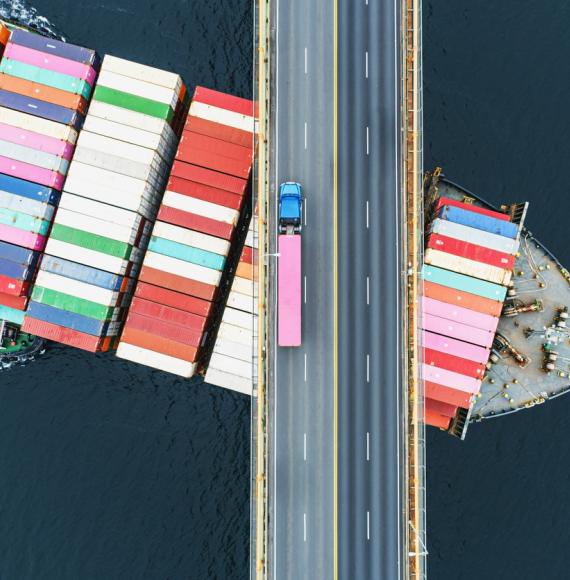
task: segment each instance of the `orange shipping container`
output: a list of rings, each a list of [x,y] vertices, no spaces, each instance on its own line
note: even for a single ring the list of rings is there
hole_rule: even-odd
[[[471,395],[468,393],[460,391],[435,383],[426,380],[424,383],[425,396],[428,398],[440,401],[463,408],[469,408]]]
[[[243,262],[239,262],[236,272],[236,276],[250,280],[253,280],[253,265]]]
[[[446,403],[432,399],[426,397],[425,402],[425,408],[444,416],[447,417],[454,418],[457,411],[457,406]]]
[[[425,411],[425,415],[424,419],[426,424],[443,429],[448,429],[451,419],[448,417],[443,416],[426,408]]]
[[[496,317],[500,316],[502,308],[502,302],[500,302],[476,295],[451,288],[431,282],[423,281],[423,295],[430,298],[459,306]]]
[[[197,348],[189,345],[184,345],[178,342],[139,330],[132,328],[127,324],[121,336],[121,342],[125,342],[129,344],[171,356],[189,362],[194,362],[196,358]]]

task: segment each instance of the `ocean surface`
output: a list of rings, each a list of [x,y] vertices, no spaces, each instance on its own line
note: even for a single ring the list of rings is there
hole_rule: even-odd
[[[0,374],[0,580],[242,579],[248,574],[249,481],[249,401],[238,395],[176,378],[102,355],[94,356],[70,349],[55,348],[31,366]],[[567,64],[570,53],[570,5],[560,0],[529,1],[441,0],[424,2],[425,168],[443,165],[446,175],[492,202],[527,200],[532,203],[527,225],[569,267],[570,255],[565,217],[570,214],[570,188],[568,184],[570,79]],[[428,430],[428,578],[438,580],[554,580],[568,577],[567,549],[570,538],[570,442],[570,397],[513,416],[472,426],[465,443]],[[106,52],[180,72],[190,85],[203,84],[250,98],[252,65],[252,14],[249,0],[126,1],[92,2],[64,0],[36,0],[31,5],[0,0],[0,10],[64,35],[68,40]]]

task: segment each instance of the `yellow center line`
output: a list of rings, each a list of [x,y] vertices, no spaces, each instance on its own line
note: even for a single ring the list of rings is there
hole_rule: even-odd
[[[333,391],[333,495],[333,580],[338,580],[338,212],[338,150],[338,129],[337,125],[338,109],[338,6],[338,0],[333,0],[334,4],[333,11],[333,115]]]

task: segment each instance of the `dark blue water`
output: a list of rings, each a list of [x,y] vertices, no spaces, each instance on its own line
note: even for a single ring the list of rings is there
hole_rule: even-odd
[[[0,576],[1,580],[239,579],[248,577],[249,535],[249,478],[250,399],[228,391],[184,380],[104,355],[97,356],[66,348],[56,348],[30,366],[0,374]],[[201,84],[251,98],[252,58],[252,10],[247,0],[146,2],[110,0],[106,3],[58,0],[40,0],[33,5],[50,22],[38,21],[41,26],[61,31],[71,41],[105,52],[181,73],[190,86]],[[0,1],[0,8],[38,22],[26,4]]]
[[[247,574],[249,497],[249,403],[243,397],[103,357],[60,348],[30,367],[0,374],[0,579],[163,579],[245,578]],[[570,6],[561,0],[530,1],[441,0],[424,3],[424,36],[426,168],[442,164],[448,176],[493,202],[531,200],[528,224],[567,266],[570,258],[565,216],[570,215],[570,187],[568,183],[570,78],[567,64],[570,53]],[[428,495],[429,577],[438,580],[515,580],[567,578],[570,507],[570,397],[508,418],[473,426],[463,444],[433,430],[428,433]],[[249,0],[142,2],[120,0],[98,3],[57,0],[34,0],[36,9],[73,42],[182,73],[190,86],[200,83],[245,96],[251,96],[251,9]],[[21,12],[21,3],[0,1],[0,5]]]

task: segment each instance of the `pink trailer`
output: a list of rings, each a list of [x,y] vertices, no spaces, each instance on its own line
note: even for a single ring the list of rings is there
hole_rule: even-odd
[[[422,380],[427,381],[472,394],[478,393],[481,385],[481,380],[464,375],[451,371],[428,365],[422,364]]]
[[[279,254],[278,265],[278,346],[295,347],[301,345],[301,235],[279,235],[278,240],[278,250]]]
[[[495,333],[498,323],[499,318],[465,308],[453,305],[423,296],[422,301],[422,308],[423,312],[444,318],[448,320],[458,321],[465,325]]]
[[[490,347],[494,339],[494,332],[491,332],[479,329],[456,322],[444,319],[424,312],[422,315],[422,329],[461,340],[484,347]]]
[[[434,350],[476,362],[486,364],[488,361],[491,349],[478,346],[427,331],[421,332],[422,347]]]
[[[22,145],[57,156],[63,157],[64,159],[71,160],[75,146],[68,142],[14,126],[0,123],[0,133],[2,140]]]

